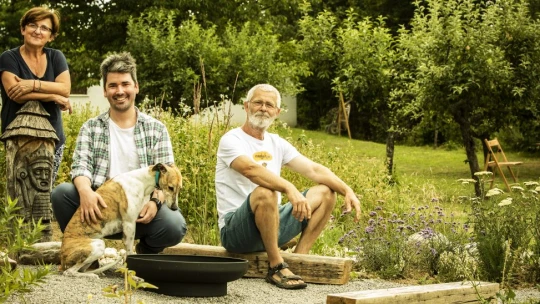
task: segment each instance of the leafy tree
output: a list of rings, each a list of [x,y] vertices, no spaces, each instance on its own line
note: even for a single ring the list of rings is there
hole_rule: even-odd
[[[504,0],[485,6],[470,0],[453,0],[449,1],[427,0],[425,8],[419,0],[415,3],[417,7],[411,26],[411,32],[403,31],[401,39],[404,48],[417,60],[415,75],[414,95],[425,110],[451,116],[459,126],[472,177],[479,169],[475,139],[489,138],[491,134],[515,122],[516,115],[522,108],[531,106],[536,102],[530,98],[537,95],[536,85],[527,87],[523,85],[524,78],[519,76],[524,69],[537,74],[536,66],[529,64],[529,58],[536,58],[539,48],[521,48],[517,54],[510,54],[508,46],[503,47],[503,42],[510,44],[511,37],[507,29],[512,24],[526,33],[528,27],[536,27],[535,23],[530,21],[524,2],[520,1]],[[476,184],[476,193],[480,195],[480,185]]]
[[[299,90],[298,79],[306,70],[303,64],[296,62],[294,58],[294,46],[279,42],[278,36],[272,33],[271,29],[264,28],[257,24],[248,22],[239,30],[229,24],[220,38],[217,34],[216,27],[204,29],[193,18],[176,25],[177,13],[161,10],[149,11],[138,18],[134,18],[129,22],[127,47],[138,60],[138,75],[142,84],[142,95],[164,98],[172,108],[177,109],[180,100],[189,105],[194,105],[194,89],[204,83],[204,93],[208,102],[221,101],[221,93],[237,101],[240,96],[256,83],[268,82],[273,84],[284,93],[293,94]]]
[[[386,137],[387,169],[389,175],[393,174],[393,164],[394,148],[396,137],[411,128],[408,124],[417,120],[412,118],[419,112],[418,107],[413,103],[414,99],[407,92],[407,87],[412,81],[410,70],[413,66],[411,61],[403,50],[397,47],[394,38],[386,26],[382,17],[375,21],[366,18],[358,22],[355,12],[349,11],[349,15],[342,28],[338,30],[338,41],[341,46],[342,53],[339,54],[339,76],[334,79],[334,89],[345,94],[355,105],[357,110],[351,113],[351,121],[356,121],[355,127],[359,125],[363,127],[364,136],[373,136],[377,141]]]
[[[338,100],[332,89],[332,85],[331,81],[336,77],[337,61],[339,51],[336,42],[336,31],[338,27],[338,20],[332,12],[326,11],[318,13],[315,17],[311,16],[312,9],[309,3],[305,2],[302,6],[303,17],[299,21],[299,37],[298,46],[301,58],[306,62],[311,73],[302,78],[302,82],[305,89],[298,97],[297,104],[298,120],[299,124],[310,129],[315,129],[319,128],[319,118],[322,117],[338,104]]]

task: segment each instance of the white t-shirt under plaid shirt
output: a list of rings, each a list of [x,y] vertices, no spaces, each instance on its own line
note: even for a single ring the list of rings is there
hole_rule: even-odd
[[[110,154],[109,111],[89,120],[83,124],[78,135],[72,163],[71,174],[72,181],[76,176],[87,176],[92,182],[92,187],[95,189],[105,182],[109,173],[110,159]],[[159,163],[170,164],[174,164],[174,159],[171,141],[166,127],[163,123],[152,117],[143,113],[136,109],[137,113],[137,120],[134,131],[134,136],[137,153],[140,163],[141,168]]]

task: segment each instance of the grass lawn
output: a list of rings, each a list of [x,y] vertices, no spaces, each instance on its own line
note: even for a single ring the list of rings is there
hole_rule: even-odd
[[[452,150],[446,150],[442,148],[436,149],[427,146],[419,147],[396,145],[394,159],[395,171],[398,181],[403,184],[409,184],[418,191],[431,191],[434,198],[441,199],[442,203],[455,201],[458,196],[474,196],[474,189],[472,185],[462,185],[456,180],[471,178],[469,166],[465,161],[466,157],[464,149]],[[297,138],[302,132],[315,143],[330,148],[338,147],[352,149],[357,160],[343,159],[344,162],[361,162],[365,159],[371,159],[376,158],[383,162],[385,158],[386,144],[355,140],[351,140],[345,135],[339,136],[331,135],[321,131],[312,131],[293,128],[292,133],[293,138]],[[540,181],[540,149],[535,153],[525,153],[517,151],[504,151],[510,161],[522,161],[523,165],[513,168],[519,182],[534,181]],[[505,186],[501,178],[497,175],[494,186],[506,191]],[[478,160],[482,169],[484,160],[480,145],[478,148]],[[507,170],[504,170],[509,183],[513,182]]]

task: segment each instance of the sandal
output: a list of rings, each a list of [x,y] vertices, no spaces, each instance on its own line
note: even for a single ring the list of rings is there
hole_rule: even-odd
[[[282,262],[274,267],[268,267],[268,273],[266,277],[266,281],[280,288],[287,289],[302,289],[307,287],[307,284],[305,282],[294,284],[287,284],[288,281],[301,280],[303,279],[297,275],[283,275],[281,272],[282,269],[289,268],[289,266],[286,262]],[[274,273],[278,275],[280,279],[279,281],[273,277]]]

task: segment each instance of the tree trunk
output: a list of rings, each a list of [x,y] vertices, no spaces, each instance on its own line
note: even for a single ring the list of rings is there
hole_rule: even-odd
[[[386,145],[386,165],[389,176],[392,176],[393,172],[393,161],[395,142],[395,132],[389,132],[387,136]]]
[[[475,146],[474,137],[472,136],[472,132],[471,125],[468,118],[467,114],[463,115],[463,112],[462,115],[454,115],[455,120],[459,124],[461,132],[467,158],[471,174],[471,178],[477,181],[475,184],[475,192],[476,196],[481,197],[481,186],[479,180],[480,179],[473,174],[480,171],[478,163],[478,159],[475,150]]]

